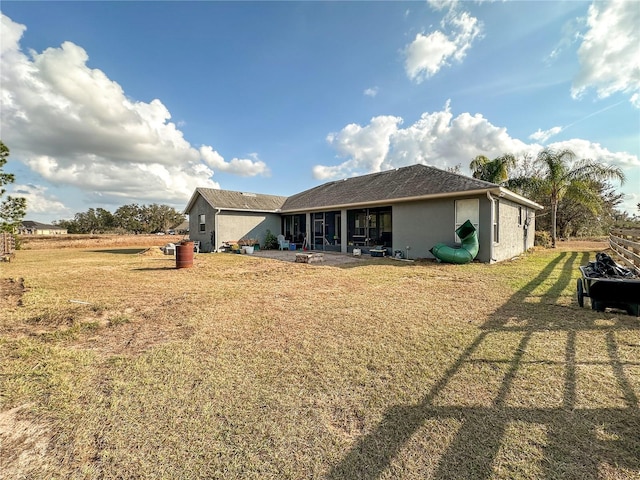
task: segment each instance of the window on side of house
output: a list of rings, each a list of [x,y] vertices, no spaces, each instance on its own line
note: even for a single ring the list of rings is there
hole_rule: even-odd
[[[499,243],[499,200],[495,198],[493,209],[494,207],[493,216],[493,239],[494,243]]]
[[[199,218],[199,232],[205,232],[206,230],[206,218],[205,214],[200,214],[198,218]]]
[[[518,226],[522,226],[523,222],[523,208],[524,207],[520,206],[518,208]]]
[[[455,200],[455,231],[466,221],[469,220],[478,231],[479,227],[479,199],[464,199],[464,200]],[[456,243],[460,243],[461,241],[457,234],[454,234]]]

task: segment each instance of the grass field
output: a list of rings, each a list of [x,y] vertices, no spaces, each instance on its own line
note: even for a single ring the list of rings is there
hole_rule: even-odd
[[[600,313],[578,307],[574,297],[578,268],[607,245],[575,242],[496,265],[452,265],[396,262],[384,259],[343,266],[295,264],[244,255],[197,254],[193,268],[175,269],[175,259],[139,247],[133,244],[87,244],[80,248],[34,248],[18,251],[15,260],[0,265],[0,478],[42,478],[399,479],[640,479],[640,320],[618,311]]]

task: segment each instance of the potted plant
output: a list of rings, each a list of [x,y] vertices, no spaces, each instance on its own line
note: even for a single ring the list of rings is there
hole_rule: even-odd
[[[247,254],[253,254],[254,252],[254,246],[257,240],[249,238],[247,239],[244,238],[239,241],[239,244],[243,252]]]

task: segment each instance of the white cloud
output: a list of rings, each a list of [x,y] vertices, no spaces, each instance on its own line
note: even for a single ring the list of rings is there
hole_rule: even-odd
[[[371,119],[370,124],[364,127],[356,124],[350,124],[337,133],[332,133],[327,136],[327,140],[337,151],[341,157],[348,157],[347,161],[336,167],[330,167],[318,166],[314,167],[314,178],[324,179],[339,176],[344,176],[363,171],[380,171],[382,167],[389,150],[390,140],[397,129],[398,124],[402,123],[402,119],[394,116],[379,116]]]
[[[528,137],[537,142],[544,143],[550,138],[560,133],[564,128],[557,126],[550,129],[543,131],[539,129],[535,132]]]
[[[256,153],[248,155],[253,159],[245,159],[233,158],[230,162],[226,162],[222,156],[210,146],[202,146],[200,149],[200,154],[204,162],[210,167],[223,172],[244,176],[269,175],[269,170],[265,162],[261,161]]]
[[[635,155],[625,152],[612,152],[602,146],[598,143],[594,143],[583,139],[571,139],[569,140],[552,143],[547,146],[550,148],[559,150],[564,149],[571,149],[576,155],[576,159],[591,159],[606,164],[619,167],[624,170],[637,169],[640,165],[640,159]]]
[[[108,78],[103,71],[87,67],[88,55],[84,48],[67,41],[58,48],[48,48],[41,53],[33,52],[28,56],[21,51],[19,41],[26,27],[1,14],[2,69],[0,73],[2,109],[0,113],[4,140],[10,141],[12,157],[20,160],[45,179],[57,185],[74,185],[84,192],[117,198],[130,198],[160,202],[171,201],[181,203],[188,199],[196,187],[220,187],[212,178],[215,169],[237,175],[255,175],[268,174],[267,165],[258,159],[240,159],[212,161],[206,154],[210,151],[215,152],[212,147],[204,146],[199,150],[191,146],[175,123],[171,122],[171,114],[159,99],[146,102],[131,100],[118,83]]]
[[[47,214],[52,216],[51,221],[63,217],[70,217],[74,214],[64,204],[55,197],[47,194],[47,188],[39,185],[11,184],[11,192],[8,192],[8,195],[26,198],[27,202],[28,210],[30,214]]]
[[[595,88],[599,98],[605,98],[615,93],[629,94],[632,105],[640,108],[638,97],[640,90],[640,26],[640,9],[636,1],[614,1],[610,2],[595,2],[590,6],[587,21],[588,29],[579,48],[578,53],[581,68],[572,85],[572,95],[579,99],[589,88]]]
[[[379,88],[376,86],[377,87],[373,87],[365,89],[363,93],[365,96],[376,97],[379,91]]]
[[[464,113],[454,118],[448,102],[442,111],[423,114],[419,120],[405,128],[399,128],[403,123],[403,118],[392,116],[373,117],[368,125],[362,126],[354,124],[348,125],[339,132],[330,134],[326,139],[336,150],[340,158],[347,158],[344,162],[334,166],[320,165],[315,166],[313,172],[316,179],[329,179],[380,171],[418,163],[433,165],[444,168],[462,164],[464,169],[476,155],[482,154],[493,158],[506,152],[521,153],[528,152],[533,148],[508,135],[505,128],[496,127],[478,114],[474,115]]]
[[[510,136],[505,128],[496,126],[479,114],[462,113],[454,118],[449,103],[440,111],[423,113],[418,121],[402,129],[403,118],[388,116],[373,117],[368,125],[347,125],[340,132],[330,134],[326,139],[336,150],[343,162],[336,165],[316,165],[313,170],[315,178],[323,180],[340,178],[385,170],[415,164],[424,164],[444,168],[461,165],[463,172],[469,173],[468,165],[475,156],[483,154],[491,159],[510,152],[517,156],[527,154],[534,157],[543,146],[537,143],[528,144]],[[588,158],[629,170],[640,166],[639,157],[623,152],[612,152],[598,144],[579,139],[549,144],[550,148],[571,148],[579,158]]]
[[[418,84],[434,75],[444,67],[449,65],[454,60],[459,62],[463,60],[474,41],[482,32],[482,24],[466,11],[460,12],[456,10],[457,2],[430,2],[433,8],[440,10],[448,7],[449,11],[440,24],[444,30],[451,28],[451,33],[436,30],[428,34],[418,33],[413,42],[405,47],[405,70],[409,78]]]

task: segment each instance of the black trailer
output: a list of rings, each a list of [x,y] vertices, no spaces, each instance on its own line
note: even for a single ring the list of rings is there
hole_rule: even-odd
[[[591,306],[593,310],[604,312],[606,308],[614,308],[626,310],[629,315],[639,317],[640,293],[640,278],[632,272],[616,264],[605,254],[598,254],[596,262],[591,262],[586,266],[580,266],[581,276],[577,282],[577,299],[580,307],[584,307],[584,297],[589,297],[591,301]],[[616,272],[624,272],[624,275],[617,275]]]

